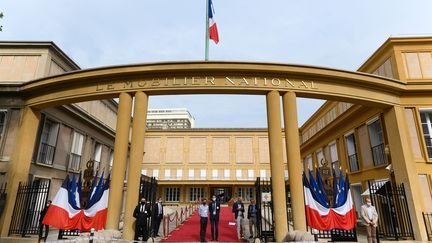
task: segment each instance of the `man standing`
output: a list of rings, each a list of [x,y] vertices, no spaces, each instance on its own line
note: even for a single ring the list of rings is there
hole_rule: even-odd
[[[135,240],[139,240],[140,235],[141,236],[143,241],[147,241],[148,237],[148,219],[151,215],[150,205],[146,204],[146,199],[142,197],[140,202],[136,207],[133,214],[133,217],[136,218],[135,233]]]
[[[248,208],[248,215],[247,217],[249,221],[249,225],[250,239],[257,237],[257,220],[258,208],[255,202],[252,198],[251,203]]]
[[[155,205],[154,203],[153,214],[154,212],[153,221],[153,229],[152,229],[154,238],[159,236],[158,231],[159,233],[160,224],[162,220],[164,215],[163,211],[162,198],[159,198],[157,203]]]
[[[206,242],[205,238],[208,219],[209,207],[205,198],[202,199],[202,203],[199,207],[200,223],[200,241],[202,242]]]
[[[210,217],[211,227],[211,239],[212,241],[216,239],[217,242],[218,240],[218,227],[220,211],[220,204],[217,200],[215,195],[212,196],[212,201],[209,206]]]
[[[39,229],[39,241],[43,238],[46,240],[48,235],[49,229],[49,225],[46,225],[42,224],[43,219],[45,216],[48,210],[48,209],[52,202],[51,200],[48,200],[45,207],[44,208],[41,212],[40,214],[39,223],[40,224]],[[45,228],[45,233],[44,237],[43,236],[42,238],[43,232],[43,228]]]
[[[238,199],[236,203],[234,203],[232,211],[234,212],[237,225],[237,230],[238,238],[239,240],[243,239],[242,232],[244,233],[244,211],[245,213],[244,205],[242,202],[242,198],[240,197],[238,197]]]
[[[366,198],[366,204],[361,206],[361,215],[363,223],[366,226],[367,236],[368,243],[377,242],[376,235],[376,230],[378,219],[378,214],[374,206],[372,206],[370,198]]]

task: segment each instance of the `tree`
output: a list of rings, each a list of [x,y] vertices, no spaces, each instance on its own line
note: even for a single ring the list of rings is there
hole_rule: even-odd
[[[0,21],[3,17],[3,12],[0,12]],[[0,31],[2,31],[2,25],[0,25]]]

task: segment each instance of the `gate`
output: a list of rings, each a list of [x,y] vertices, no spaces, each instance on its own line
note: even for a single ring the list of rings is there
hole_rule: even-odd
[[[12,219],[9,231],[9,235],[21,235],[21,237],[25,237],[27,235],[39,235],[40,215],[41,211],[43,210],[46,204],[48,196],[50,185],[50,180],[36,180],[25,183],[20,182],[19,185],[15,204],[12,216]]]
[[[154,214],[155,213],[153,209],[157,199],[157,191],[158,183],[155,177],[150,177],[143,175],[142,174],[140,181],[140,188],[138,201],[139,200],[143,197],[148,201],[146,202],[150,204],[150,206],[152,214],[151,220],[148,220],[148,224],[147,227],[150,237],[152,234],[152,227],[154,223],[153,220],[155,219]]]
[[[404,239],[410,239],[414,240],[414,236],[409,212],[403,183],[399,185],[394,184],[389,181],[379,182],[374,182],[368,181],[370,195],[372,202],[375,206],[378,213],[380,222],[378,224],[377,233],[378,237],[397,240]]]
[[[267,180],[264,180],[259,177],[258,176],[255,183],[256,201],[257,206],[258,205],[257,224],[258,234],[259,238],[266,242],[275,240],[274,229],[273,207],[272,200],[272,195],[271,178]]]

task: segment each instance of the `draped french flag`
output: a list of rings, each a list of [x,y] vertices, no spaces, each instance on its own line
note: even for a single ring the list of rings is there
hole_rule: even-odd
[[[349,186],[343,184],[344,190],[340,190],[339,198],[344,199],[344,201],[341,200],[341,206],[333,205],[333,207],[328,207],[328,200],[323,198],[324,197],[323,193],[316,193],[318,186],[315,182],[312,173],[310,173],[311,184],[307,179],[305,174],[303,174],[304,193],[305,201],[306,215],[308,226],[320,230],[326,230],[339,229],[350,230],[354,228],[356,223],[356,216]],[[314,183],[316,185],[310,185]]]
[[[62,184],[62,185],[53,200],[44,218],[42,223],[48,225],[61,229],[76,229],[79,225],[81,214],[81,209],[76,207],[76,203],[72,201],[75,201],[70,196],[71,189],[72,183],[69,178],[69,175],[67,175]]]
[[[109,192],[110,174],[103,184],[103,175],[99,180],[98,184],[92,191],[90,198],[85,209],[80,209],[80,188],[77,183],[74,175],[71,182],[68,175],[67,175],[60,188],[53,200],[42,222],[43,223],[64,230],[75,230],[77,229],[83,232],[90,231],[90,229],[100,230],[104,228],[106,222]]]
[[[208,0],[208,10],[209,28],[209,38],[213,40],[217,45],[219,41],[218,31],[214,16],[215,11],[212,3],[212,0]]]

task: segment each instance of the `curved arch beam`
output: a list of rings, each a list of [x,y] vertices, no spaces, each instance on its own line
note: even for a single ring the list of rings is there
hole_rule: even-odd
[[[406,88],[406,84],[401,81],[363,73],[346,71],[319,67],[263,63],[225,62],[177,62],[175,63],[157,63],[97,68],[78,71],[32,81],[23,85],[19,90],[26,96],[26,105],[42,108],[75,102],[116,97],[122,92],[144,91],[150,95],[181,94],[264,94],[271,90],[276,90],[281,92],[295,91],[298,97],[305,97],[332,100],[345,101],[358,104],[387,106],[400,104],[400,95]]]

